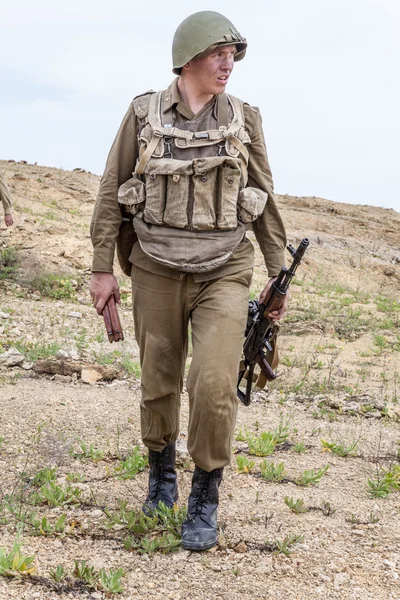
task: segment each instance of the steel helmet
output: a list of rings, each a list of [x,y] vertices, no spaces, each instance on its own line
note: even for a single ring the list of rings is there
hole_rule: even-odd
[[[247,43],[232,23],[226,17],[219,13],[214,11],[201,11],[188,16],[178,27],[173,38],[172,49],[173,73],[179,75],[183,66],[196,56],[207,50],[210,46],[227,45],[236,44],[237,51],[234,60],[239,61],[245,56]]]

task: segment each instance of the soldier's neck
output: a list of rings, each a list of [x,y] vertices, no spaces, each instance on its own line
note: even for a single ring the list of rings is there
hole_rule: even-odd
[[[183,77],[179,77],[178,83],[178,87],[180,95],[182,100],[192,111],[195,115],[199,113],[212,99],[215,95],[208,93],[206,93],[198,89],[195,83]]]

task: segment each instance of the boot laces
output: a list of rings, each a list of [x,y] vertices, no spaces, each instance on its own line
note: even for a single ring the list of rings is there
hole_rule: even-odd
[[[204,516],[203,513],[210,499],[210,493],[212,486],[210,485],[214,476],[213,472],[209,472],[203,471],[200,475],[200,479],[199,483],[200,491],[196,498],[196,501],[193,509],[187,518],[187,521],[194,521],[198,515],[201,519]]]
[[[155,474],[155,478],[156,482],[151,491],[150,494],[151,499],[154,499],[156,496],[164,491],[166,484],[166,472],[164,468],[164,456],[162,452],[159,461],[155,468],[156,473]]]

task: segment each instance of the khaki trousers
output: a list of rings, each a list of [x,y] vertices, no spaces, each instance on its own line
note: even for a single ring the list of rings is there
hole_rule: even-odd
[[[161,451],[167,444],[175,441],[179,433],[180,396],[182,391],[188,347],[188,327],[191,322],[192,336],[192,359],[187,379],[189,404],[188,450],[196,465],[208,472],[229,464],[238,403],[236,392],[237,379],[248,309],[248,295],[252,274],[252,269],[203,282],[195,282],[191,274],[183,274],[180,280],[158,275],[133,266],[132,272],[133,312],[136,338],[140,348],[142,398],[141,403],[141,425],[143,442],[150,450]]]

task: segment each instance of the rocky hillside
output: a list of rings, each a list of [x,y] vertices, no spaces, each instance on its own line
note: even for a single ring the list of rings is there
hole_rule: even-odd
[[[313,197],[277,196],[292,246],[307,236],[312,244],[292,286],[292,300],[279,337],[280,362],[277,379],[265,390],[254,391],[251,407],[239,409],[232,464],[226,470],[221,494],[219,546],[204,554],[189,553],[179,548],[179,524],[182,519],[193,467],[186,446],[188,414],[188,395],[183,394],[181,431],[178,440],[179,509],[155,522],[144,522],[140,515],[147,482],[146,454],[139,436],[140,369],[131,313],[130,282],[115,265],[123,300],[120,312],[126,341],[109,345],[102,320],[92,308],[88,291],[91,257],[89,224],[100,178],[77,168],[74,172],[11,161],[0,161],[14,200],[15,225],[8,229],[0,222],[0,558],[5,548],[9,568],[0,560],[0,600],[20,600],[89,597],[97,600],[111,597],[120,584],[122,600],[209,599],[236,600],[276,599],[397,600],[400,572],[399,465],[400,376],[400,215],[393,210],[344,204]],[[251,294],[255,298],[266,282],[266,273],[258,250]],[[37,570],[29,574],[26,561],[16,568],[16,542]]]

